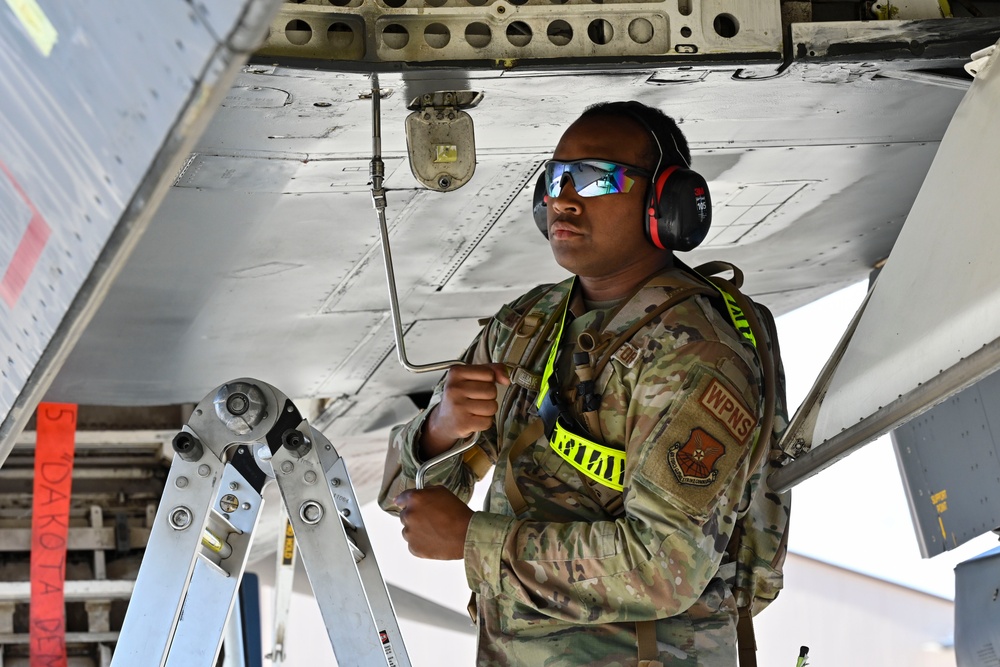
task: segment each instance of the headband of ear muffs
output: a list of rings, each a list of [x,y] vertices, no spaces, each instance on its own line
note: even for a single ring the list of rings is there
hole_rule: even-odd
[[[648,188],[646,212],[643,226],[646,237],[655,246],[661,249],[682,252],[691,250],[699,245],[706,237],[710,228],[712,215],[709,189],[704,177],[692,170],[678,165],[670,165],[660,170],[652,179],[652,186]],[[533,197],[533,218],[539,230],[547,239],[547,202],[544,171],[536,182]],[[634,116],[650,133],[656,139],[649,125],[640,117]]]

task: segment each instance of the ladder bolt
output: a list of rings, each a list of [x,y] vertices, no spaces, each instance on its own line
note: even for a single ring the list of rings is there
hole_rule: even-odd
[[[204,449],[200,440],[193,435],[183,431],[174,436],[173,443],[173,450],[184,460],[188,462],[195,462],[201,459]]]
[[[306,483],[311,485],[316,483],[317,479],[317,475],[315,471],[311,470],[307,470],[304,474],[303,478]]]
[[[210,466],[203,464],[199,466],[198,471],[199,476],[206,477],[210,474],[211,470]]]
[[[307,501],[300,507],[300,517],[307,525],[315,525],[319,523],[323,516],[323,507],[315,501]]]
[[[230,395],[227,401],[226,406],[230,413],[237,416],[245,413],[250,407],[250,401],[248,395],[237,392]]]
[[[191,525],[193,518],[190,510],[183,506],[178,506],[172,510],[169,516],[169,522],[172,528],[179,531],[185,529]]]
[[[290,473],[294,468],[294,464],[290,461],[285,460],[281,464],[280,469],[282,473]]]
[[[311,443],[302,432],[296,429],[288,429],[282,435],[282,442],[284,447],[293,455],[298,459],[304,456],[311,450]]]
[[[189,483],[188,478],[184,476],[180,476],[175,480],[175,484],[177,488],[181,488],[182,489],[187,487]]]

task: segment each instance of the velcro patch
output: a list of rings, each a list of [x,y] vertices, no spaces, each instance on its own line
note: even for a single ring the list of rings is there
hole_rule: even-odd
[[[624,342],[613,354],[611,358],[618,361],[626,367],[631,369],[635,364],[639,356],[639,352],[637,348],[629,342]]]
[[[668,460],[671,468],[678,480],[682,484],[698,486],[707,486],[713,483],[718,477],[718,472],[714,467],[717,460],[726,454],[725,446],[702,429],[694,428],[686,444],[676,443],[668,449]]]
[[[742,402],[738,399],[721,383],[714,378],[704,391],[699,399],[702,406],[722,424],[738,442],[745,445],[756,424],[756,420]]]

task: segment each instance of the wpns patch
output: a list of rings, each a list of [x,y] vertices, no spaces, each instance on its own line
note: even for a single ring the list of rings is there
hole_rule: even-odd
[[[713,468],[720,457],[725,455],[725,446],[706,432],[700,428],[694,428],[685,444],[675,443],[668,451],[668,462],[674,474],[681,484],[700,486],[708,486],[716,480],[719,472]]]
[[[756,419],[740,400],[729,391],[718,381],[713,379],[700,398],[700,402],[740,443],[745,445],[756,424]]]

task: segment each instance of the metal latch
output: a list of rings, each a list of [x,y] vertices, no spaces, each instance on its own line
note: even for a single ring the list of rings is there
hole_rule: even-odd
[[[483,99],[483,93],[476,91],[437,91],[422,95],[412,100],[407,106],[412,112],[405,121],[405,127],[410,166],[414,177],[423,185],[430,189],[443,192],[455,190],[467,183],[474,174],[476,162],[473,118],[463,110],[475,107]]]

